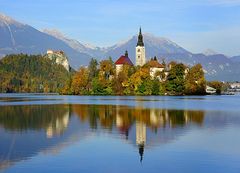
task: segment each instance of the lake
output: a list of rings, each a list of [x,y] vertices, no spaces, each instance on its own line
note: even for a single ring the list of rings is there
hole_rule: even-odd
[[[104,173],[143,172],[152,173],[158,172],[171,173],[179,172],[188,173],[240,173],[240,96],[142,96],[71,96],[28,94],[0,94],[0,172],[13,173],[25,173],[29,172],[40,173],[61,172]]]

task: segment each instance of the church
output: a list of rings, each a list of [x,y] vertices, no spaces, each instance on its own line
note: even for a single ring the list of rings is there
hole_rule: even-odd
[[[143,35],[141,29],[142,28],[140,28],[137,41],[135,53],[136,57],[135,58],[135,65],[138,66],[142,67],[142,66],[146,65],[150,67],[150,75],[152,79],[154,78],[157,73],[162,72],[165,70],[165,66],[159,63],[156,57],[147,62],[146,60],[145,45],[144,47]],[[122,55],[115,63],[116,68],[116,72],[117,76],[122,70],[124,65],[134,66],[132,62],[128,56],[128,52],[126,50],[125,55]],[[164,81],[164,79],[160,77],[159,78],[160,81]],[[167,72],[165,72],[165,76],[167,76]]]
[[[144,45],[142,32],[140,27],[138,38],[138,41],[136,47],[136,61],[135,65],[138,66],[143,66],[146,62],[145,48]],[[128,58],[128,53],[126,50],[125,55],[123,55],[115,62],[116,68],[116,74],[117,74],[122,70],[123,66],[123,65],[127,64],[128,65],[133,66],[133,64],[129,57]]]

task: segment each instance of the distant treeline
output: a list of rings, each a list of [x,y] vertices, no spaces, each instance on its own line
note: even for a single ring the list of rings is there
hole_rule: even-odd
[[[206,82],[202,66],[198,64],[190,68],[187,67],[183,64],[179,63],[171,62],[171,67],[168,71],[168,75],[166,77],[164,72],[157,73],[154,77],[150,76],[150,67],[147,65],[139,67],[124,65],[122,70],[117,76],[115,66],[111,58],[102,61],[98,63],[96,59],[91,60],[88,66],[82,67],[76,72],[68,72],[62,65],[58,65],[53,61],[40,55],[28,55],[21,54],[17,55],[9,55],[3,58],[0,62],[0,92],[36,92],[40,93],[57,92],[61,94],[86,95],[201,95],[205,94]],[[186,74],[186,67],[188,71]],[[165,78],[165,80],[160,80]]]

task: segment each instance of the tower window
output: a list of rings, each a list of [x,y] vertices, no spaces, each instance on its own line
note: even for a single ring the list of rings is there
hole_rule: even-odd
[[[137,57],[140,58],[140,56]]]
[[[140,49],[138,49],[138,52],[140,52]]]

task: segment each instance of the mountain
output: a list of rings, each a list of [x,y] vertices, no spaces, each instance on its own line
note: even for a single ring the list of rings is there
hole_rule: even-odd
[[[239,62],[240,64],[240,55],[238,56],[231,57],[231,60],[234,62]]]
[[[70,65],[76,69],[83,65],[87,65],[92,57],[96,58],[100,60],[111,56],[113,60],[117,60],[128,49],[130,59],[135,63],[135,48],[137,41],[137,34],[123,42],[121,42],[109,47],[98,47],[82,43],[76,40],[69,38],[57,30],[51,30],[47,29],[40,31],[28,25],[18,22],[11,18],[0,14],[0,57],[6,54],[17,53],[40,54],[44,54],[48,49],[59,50],[63,50],[69,58]],[[165,59],[167,62],[172,61],[176,61],[184,63],[191,66],[197,63],[201,63],[203,66],[208,80],[216,80],[233,81],[240,80],[240,61],[238,57],[229,58],[224,55],[208,49],[206,52],[199,54],[192,53],[167,38],[159,37],[149,34],[143,34],[147,60],[156,55],[160,60]]]
[[[173,55],[187,55],[191,53],[189,52],[168,39],[159,37],[156,37],[150,34],[143,34],[145,46],[146,53],[146,57],[149,59],[154,56],[161,57],[163,57],[170,54]],[[135,61],[135,49],[137,41],[137,34],[130,39],[124,42],[115,45],[111,47],[106,48],[107,52],[106,50],[105,56],[110,56],[114,58],[112,59],[119,58],[115,55],[119,56],[125,52],[125,50],[128,50],[129,54],[129,56],[134,63]]]
[[[102,48],[93,46],[94,45],[87,44],[83,44],[76,40],[68,38],[64,34],[59,31],[55,29],[45,29],[41,32],[43,32],[58,39],[63,41],[64,42],[69,46],[75,50],[79,52],[87,54],[93,57],[102,57],[104,56],[103,52],[104,50]]]
[[[215,51],[211,49],[208,49],[204,51],[203,54],[207,56],[209,56],[218,54],[220,54]]]
[[[90,56],[88,54],[82,53],[74,49],[64,42],[56,38],[45,33],[41,32],[34,28],[28,25],[20,23],[9,17],[2,14],[0,14],[0,39],[1,37],[0,46],[0,55],[3,56],[7,54],[21,53],[36,54],[45,54],[48,49],[58,50],[62,50],[68,55],[71,66],[78,68],[80,63],[82,64],[90,60]]]

